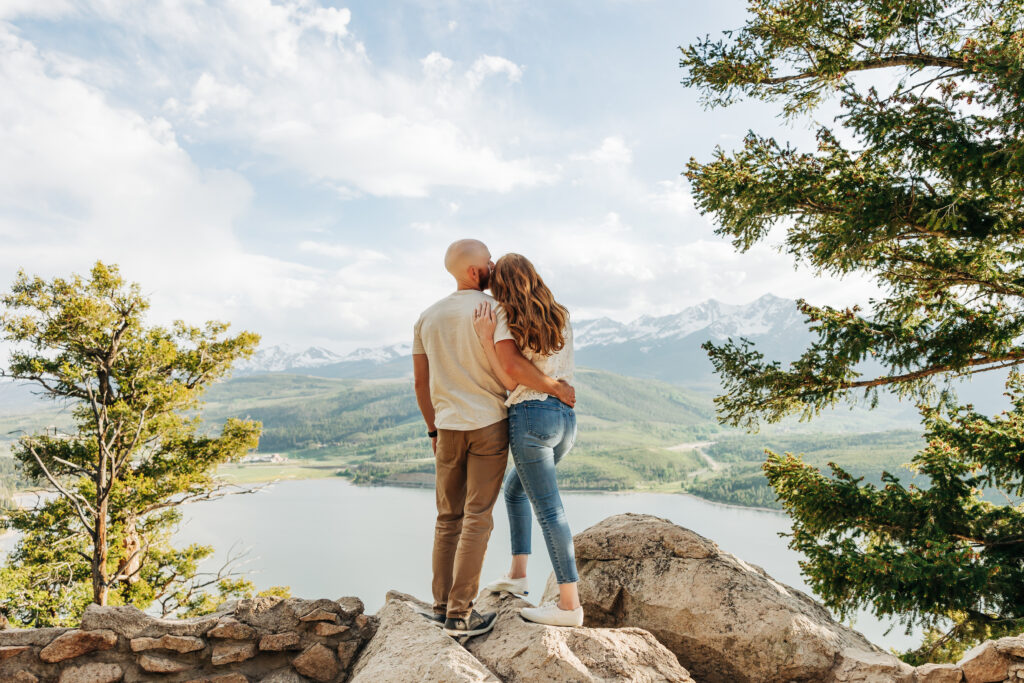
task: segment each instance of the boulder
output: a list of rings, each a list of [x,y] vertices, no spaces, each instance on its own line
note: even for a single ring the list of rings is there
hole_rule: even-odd
[[[467,640],[466,648],[504,681],[512,683],[542,681],[557,683],[610,681],[644,683],[659,681],[690,682],[694,681],[672,654],[648,632],[639,628],[571,628],[546,626],[525,621],[519,614],[520,609],[530,604],[510,594],[481,595],[475,608],[480,612],[497,611],[498,620],[492,632]]]
[[[228,674],[213,675],[206,677],[191,679],[184,683],[249,683],[249,678],[240,673],[226,673]]]
[[[335,601],[342,610],[345,616],[352,616],[364,613],[364,603],[357,597],[348,596],[339,598]]]
[[[260,596],[239,601],[231,614],[232,617],[263,632],[279,633],[289,631],[303,631],[310,621],[337,621],[338,615],[349,621],[362,611],[362,603],[355,599],[351,599],[344,604],[329,599],[309,600],[298,598],[283,598],[275,596]],[[316,614],[317,619],[302,619]]]
[[[121,636],[131,639],[142,636],[153,637],[160,637],[167,634],[186,636],[202,636],[212,629],[230,607],[223,605],[215,613],[188,619],[162,619],[149,616],[133,606],[102,606],[91,604],[86,607],[81,624],[83,630],[93,630],[106,629],[114,632]]]
[[[65,669],[58,678],[58,683],[115,683],[123,679],[123,671],[119,665],[110,663],[91,663]]]
[[[1024,659],[1024,636],[1013,636],[1009,637],[1004,637],[994,641],[994,645],[997,651],[1001,653],[1007,654],[1020,659]]]
[[[338,617],[335,612],[326,610],[318,607],[304,616],[300,617],[300,621],[305,622],[316,622],[325,621],[333,623],[338,621]]]
[[[10,646],[0,646],[0,661],[16,656],[30,649],[30,646],[26,645],[12,645]]]
[[[316,622],[313,631],[317,636],[327,637],[340,634],[350,629],[350,626],[324,622]]]
[[[77,657],[90,652],[112,649],[117,643],[117,635],[112,631],[103,629],[87,631],[75,629],[60,635],[40,651],[39,657],[43,662],[54,663]]]
[[[961,683],[963,676],[962,672],[956,665],[950,664],[932,664],[930,663],[919,666],[915,669],[915,683]]]
[[[763,570],[719,549],[715,543],[691,531],[654,516],[629,513],[610,517],[574,537],[580,581],[579,588],[588,626],[603,627],[637,626],[653,633],[699,681],[706,683],[772,683],[779,681],[894,683],[913,680],[914,669],[871,644],[859,633],[836,622],[824,608],[801,591],[776,581]],[[550,579],[545,599],[557,595],[554,581]]]
[[[498,683],[498,679],[480,662],[439,628],[426,620],[418,611],[430,608],[408,595],[392,591],[387,594],[386,602],[376,615],[379,622],[376,633],[367,644],[353,666],[350,683],[405,683],[409,681],[444,681],[448,683]]]
[[[185,671],[193,668],[191,664],[174,660],[164,657],[147,654],[144,654],[139,657],[138,662],[139,666],[145,671],[153,673],[176,673]]]
[[[1009,667],[1011,663],[1011,655],[998,649],[995,641],[985,641],[967,652],[956,665],[963,671],[964,679],[967,683],[995,683],[1007,680]]]
[[[332,680],[337,676],[339,669],[337,661],[333,651],[322,644],[318,643],[313,645],[292,660],[292,665],[298,673],[309,678],[325,683]]]
[[[201,650],[206,646],[205,642],[200,638],[189,636],[179,636],[167,634],[159,638],[143,637],[130,639],[130,647],[133,652],[138,652],[156,649],[171,650],[180,653],[186,653]]]
[[[222,666],[247,660],[255,656],[258,652],[256,643],[249,641],[225,641],[214,645],[211,657],[211,663],[215,666]]]
[[[38,646],[45,646],[61,635],[74,629],[59,627],[47,627],[49,628],[30,629],[11,629],[0,632],[0,645],[7,646],[19,646],[23,645]]]
[[[284,633],[269,634],[262,637],[259,642],[259,649],[263,651],[282,651],[296,649],[300,648],[300,637],[298,633],[293,631],[283,632]]]
[[[247,640],[256,637],[257,633],[255,629],[231,617],[223,617],[213,628],[208,631],[207,636],[212,638],[238,640]]]

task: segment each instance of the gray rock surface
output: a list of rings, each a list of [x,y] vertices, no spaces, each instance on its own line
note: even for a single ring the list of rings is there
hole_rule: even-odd
[[[519,614],[520,608],[531,605],[523,600],[508,594],[483,595],[477,602],[478,612],[497,611],[498,619],[493,632],[467,640],[466,648],[505,682],[512,683],[531,683],[535,681],[549,681],[553,683],[616,681],[624,683],[689,682],[693,680],[672,654],[648,632],[639,628],[586,628],[552,627],[526,621]]]
[[[391,590],[384,605],[377,614],[379,621],[377,632],[363,650],[353,667],[350,683],[406,683],[410,681],[444,681],[450,683],[498,683],[498,679],[478,660],[436,626],[432,625],[415,610],[428,608],[413,597]]]
[[[577,535],[574,539],[586,625],[611,627],[634,626],[646,629],[672,651],[697,680],[707,683],[773,683],[784,681],[891,683],[913,680],[913,669],[870,643],[861,634],[836,622],[822,606],[800,591],[776,581],[761,569],[719,549],[714,542],[667,520],[647,515],[621,514],[609,518]],[[545,599],[554,596],[553,582],[549,581]]]

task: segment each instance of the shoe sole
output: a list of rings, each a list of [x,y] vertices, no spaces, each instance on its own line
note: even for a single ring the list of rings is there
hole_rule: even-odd
[[[491,624],[483,628],[467,631],[456,629],[452,629],[444,628],[444,632],[448,635],[457,638],[464,637],[462,638],[467,638],[483,634],[493,630],[496,621],[491,623]]]
[[[521,613],[520,612],[520,617],[525,621],[532,623],[549,626],[555,627],[574,628],[581,628],[583,624],[566,624],[552,623],[541,621],[531,619]]]
[[[518,596],[527,596],[529,593],[529,591],[518,592],[505,588],[497,588],[485,587],[491,593],[497,593],[506,592]]]

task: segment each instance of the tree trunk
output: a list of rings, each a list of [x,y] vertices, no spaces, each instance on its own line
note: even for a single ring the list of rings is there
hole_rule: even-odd
[[[107,538],[107,501],[105,497],[97,507],[96,532],[92,566],[93,602],[99,605],[106,605],[109,588],[107,572],[108,549]]]
[[[124,522],[123,558],[120,563],[116,576],[128,577],[123,580],[130,584],[134,584],[140,580],[140,568],[142,563],[141,540],[137,531],[135,518],[131,517]]]
[[[106,605],[109,589],[109,583],[107,569],[108,553],[107,526],[109,497],[106,491],[107,475],[107,458],[102,443],[99,450],[99,461],[95,479],[96,487],[96,508],[95,531],[92,568],[93,602],[99,605]]]

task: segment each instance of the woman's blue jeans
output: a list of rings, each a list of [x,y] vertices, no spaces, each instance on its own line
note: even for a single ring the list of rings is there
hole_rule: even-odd
[[[543,534],[558,584],[578,582],[572,536],[565,515],[556,480],[555,466],[573,446],[578,431],[574,410],[552,396],[544,400],[531,400],[514,404],[508,410],[510,447],[515,467],[507,473],[504,482],[504,494],[511,531],[511,550],[513,555],[531,554],[531,504]]]

